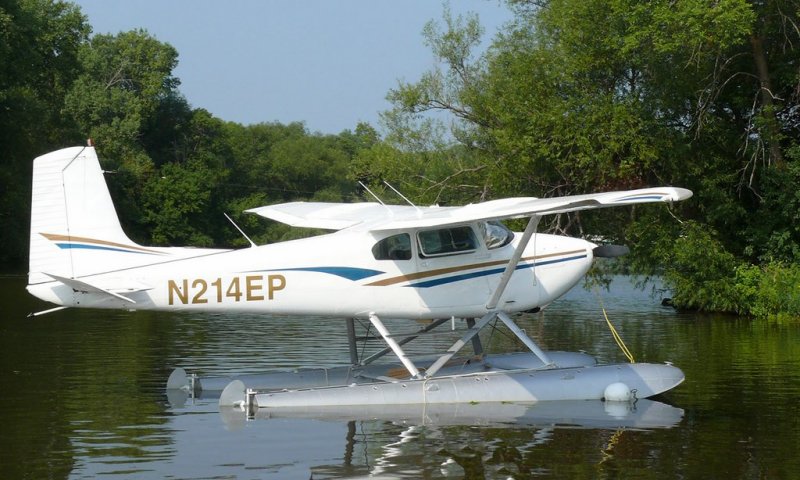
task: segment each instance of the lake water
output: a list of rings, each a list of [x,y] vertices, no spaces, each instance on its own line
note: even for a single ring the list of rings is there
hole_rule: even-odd
[[[606,362],[626,361],[607,329],[599,305],[599,297],[637,361],[672,362],[684,370],[687,381],[656,402],[642,402],[621,411],[609,410],[602,402],[556,405],[465,405],[446,408],[309,412],[286,416],[261,413],[249,421],[242,412],[220,412],[216,398],[189,399],[184,403],[167,397],[163,383],[176,366],[204,375],[236,375],[276,369],[347,364],[349,357],[343,320],[326,319],[68,310],[28,319],[26,313],[49,308],[24,292],[25,278],[0,277],[0,393],[0,479],[76,478],[352,478],[659,478],[800,479],[800,325],[778,326],[732,317],[681,314],[660,305],[660,299],[632,288],[625,277],[617,278],[609,291],[575,290],[542,313],[518,318],[519,324],[546,349],[583,350]],[[491,352],[522,350],[499,330],[482,337]],[[655,412],[649,423],[630,423]]]

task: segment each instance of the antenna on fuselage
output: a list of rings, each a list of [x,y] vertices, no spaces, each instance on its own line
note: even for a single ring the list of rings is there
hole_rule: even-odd
[[[358,181],[359,185],[363,188],[371,195],[385,208],[389,211],[390,215],[392,213],[391,209],[373,192],[362,182]]]
[[[396,189],[390,184],[387,181],[383,180],[383,183],[387,186],[405,201],[410,205],[416,209],[418,213],[422,213],[421,209],[412,202],[399,191]]]
[[[359,185],[363,188],[379,202],[380,204],[385,206],[385,203],[361,181],[358,181]]]
[[[250,238],[234,221],[227,213],[223,212],[224,215],[232,224],[244,237],[250,244],[252,248],[257,246]]]

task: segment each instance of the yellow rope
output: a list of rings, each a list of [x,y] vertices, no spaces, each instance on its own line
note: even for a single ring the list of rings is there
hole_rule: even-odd
[[[597,467],[601,467],[605,462],[610,460],[614,458],[613,452],[621,438],[623,434],[626,430],[622,428],[618,428],[609,440],[607,444],[601,451],[602,459],[598,462]]]
[[[605,319],[614,339],[619,347],[630,363],[635,363],[634,357],[630,351],[627,347],[622,339],[611,322],[609,318],[603,305],[602,300],[598,292],[596,286],[594,290],[602,311]]]

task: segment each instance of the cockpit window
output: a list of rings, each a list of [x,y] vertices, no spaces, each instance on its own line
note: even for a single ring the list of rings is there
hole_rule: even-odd
[[[477,246],[477,241],[475,236],[471,227],[467,226],[461,226],[436,230],[422,231],[418,233],[418,241],[420,249],[420,256],[425,257],[432,257],[472,252],[476,250]]]
[[[494,249],[502,247],[509,244],[514,239],[514,233],[503,224],[497,221],[488,221],[479,223],[480,230],[483,236],[486,245],[488,249]]]
[[[372,252],[376,260],[410,260],[412,255],[411,250],[411,240],[409,234],[405,233],[395,235],[382,239],[373,246]]]

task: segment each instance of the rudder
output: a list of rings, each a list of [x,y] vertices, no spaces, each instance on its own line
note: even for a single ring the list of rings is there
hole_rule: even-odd
[[[46,154],[34,159],[32,189],[29,270],[29,285],[53,281],[47,273],[69,278],[75,278],[128,265],[131,259],[120,259],[119,252],[143,253],[154,252],[136,245],[126,236],[121,227],[94,148],[90,147],[71,147]],[[91,251],[95,252],[104,251],[118,255],[86,255]]]

